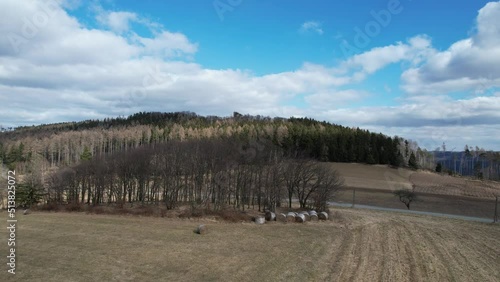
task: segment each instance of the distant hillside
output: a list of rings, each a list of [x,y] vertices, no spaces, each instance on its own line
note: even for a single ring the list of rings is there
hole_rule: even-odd
[[[466,146],[465,150],[460,152],[444,151],[437,151],[433,152],[437,164],[441,164],[443,172],[447,172],[453,175],[471,176],[480,179],[493,179],[497,180],[500,179],[500,152],[487,151],[479,147],[474,148]]]
[[[332,163],[331,165],[345,180],[345,184],[347,188],[357,188],[369,190],[381,190],[392,191],[403,188],[409,189],[414,188],[417,193],[454,196],[488,199],[493,199],[497,196],[500,196],[500,183],[492,181],[481,181],[475,180],[465,177],[454,177],[450,176],[445,173],[440,174],[426,171],[418,171],[402,168],[397,169],[386,166],[374,165],[371,166],[367,165],[352,163]]]
[[[45,168],[69,166],[78,163],[84,153],[95,156],[128,150],[146,145],[164,143],[173,140],[181,140],[212,138],[239,138],[243,140],[269,140],[289,154],[298,154],[324,161],[341,162],[356,162],[374,164],[389,164],[395,166],[406,165],[410,156],[408,150],[404,150],[405,140],[399,137],[389,137],[380,133],[374,133],[357,128],[351,128],[306,118],[274,118],[243,115],[236,113],[231,117],[201,116],[188,112],[166,113],[146,113],[142,112],[123,118],[119,118],[23,127],[0,133],[0,157],[7,166],[23,170],[35,155],[41,156]],[[416,154],[421,163],[433,164],[430,153],[419,150]]]
[[[99,156],[129,150],[147,145],[159,144],[175,140],[183,141],[192,139],[229,138],[234,137],[257,144],[263,140],[268,140],[283,149],[286,153],[310,157],[321,161],[366,163],[371,164],[387,164],[398,167],[407,166],[413,153],[415,161],[414,165],[425,169],[434,170],[437,163],[441,163],[443,170],[456,174],[474,176],[498,180],[500,173],[500,153],[473,151],[468,153],[444,152],[430,152],[420,149],[415,143],[396,136],[392,137],[357,128],[351,128],[326,122],[322,122],[307,118],[274,118],[259,116],[242,115],[237,113],[230,117],[202,116],[189,112],[162,113],[158,112],[140,112],[127,117],[110,118],[101,120],[91,120],[34,126],[26,126],[0,132],[0,162],[21,172],[28,170],[28,164],[36,160],[37,166],[46,170],[78,164],[84,154]]]

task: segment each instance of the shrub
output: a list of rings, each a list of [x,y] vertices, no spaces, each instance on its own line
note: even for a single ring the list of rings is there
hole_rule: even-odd
[[[52,211],[56,212],[60,210],[60,205],[59,205],[56,203],[51,202],[46,204],[35,206],[33,207],[37,210],[44,211]]]
[[[221,210],[223,211],[214,212],[214,215],[221,219],[225,221],[232,222],[251,221],[252,217],[249,215],[245,213],[240,211],[226,210]]]
[[[129,210],[129,213],[133,215],[144,216],[151,216],[155,215],[155,209],[153,206],[147,205],[143,205],[136,208],[133,208]]]
[[[101,206],[88,206],[87,211],[87,213],[96,214],[102,214],[106,213],[106,210]]]
[[[181,218],[193,218],[191,217],[198,218],[204,216],[205,214],[204,210],[195,208],[194,209],[192,208],[193,209],[188,209],[184,210],[180,213],[178,217]]]
[[[194,209],[187,209],[183,211],[179,214],[179,218],[198,218],[206,216],[212,216],[218,219],[223,220],[228,222],[232,222],[251,221],[253,217],[244,212],[226,209],[225,210],[215,211],[208,210],[196,208]]]
[[[65,206],[65,211],[70,212],[81,212],[85,209],[82,206],[82,205],[75,203],[71,203]]]

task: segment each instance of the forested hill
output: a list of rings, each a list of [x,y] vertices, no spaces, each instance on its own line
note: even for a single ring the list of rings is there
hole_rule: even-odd
[[[243,115],[236,113],[231,117],[202,116],[189,112],[161,113],[155,112],[141,112],[125,118],[121,117],[109,119],[44,125],[18,128],[0,133],[0,157],[7,166],[23,171],[31,160],[42,161],[45,168],[71,166],[79,162],[84,155],[96,156],[134,149],[142,146],[168,142],[174,140],[182,141],[191,139],[236,138],[244,142],[254,142],[260,140],[268,140],[290,154],[300,154],[323,161],[346,162],[356,162],[374,164],[387,164],[398,166],[407,164],[413,151],[422,166],[434,164],[429,153],[418,149],[399,137],[389,137],[379,133],[374,133],[357,128],[351,128],[307,118],[274,118]]]

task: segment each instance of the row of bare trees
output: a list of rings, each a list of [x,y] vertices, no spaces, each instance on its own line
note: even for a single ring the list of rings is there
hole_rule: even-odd
[[[327,164],[303,158],[285,156],[282,150],[266,141],[243,141],[236,138],[214,138],[183,141],[172,141],[162,144],[151,144],[128,151],[108,155],[96,156],[73,167],[62,168],[50,176],[46,200],[58,203],[113,204],[135,203],[164,205],[169,209],[185,204],[213,210],[219,210],[230,206],[236,209],[254,208],[274,210],[286,202],[291,206],[293,198],[297,198],[302,208],[313,207],[319,210],[326,210],[327,203],[343,184],[339,175]]]

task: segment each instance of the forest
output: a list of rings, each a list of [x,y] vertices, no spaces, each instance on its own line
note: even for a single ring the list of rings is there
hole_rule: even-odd
[[[429,152],[419,150],[417,146],[396,136],[392,138],[379,133],[374,133],[357,128],[350,128],[306,118],[273,118],[258,116],[245,116],[235,113],[233,117],[224,118],[211,116],[205,117],[183,112],[181,113],[139,113],[126,118],[92,120],[75,123],[66,123],[17,128],[16,130],[0,133],[0,158],[9,168],[23,171],[27,164],[38,155],[47,161],[47,168],[70,166],[79,162],[81,153],[87,151],[94,156],[129,150],[150,144],[167,143],[174,140],[182,141],[196,139],[219,139],[237,137],[243,140],[262,139],[268,140],[288,152],[298,151],[306,153],[311,158],[323,161],[340,162],[354,162],[374,164],[388,164],[396,166],[407,163],[413,151],[422,166],[434,164]]]
[[[17,128],[0,133],[0,159],[4,165],[24,175],[24,194],[31,195],[25,204],[29,205],[39,201],[66,204],[70,203],[96,205],[110,203],[121,205],[125,203],[162,204],[171,209],[181,204],[188,204],[206,209],[217,210],[228,206],[242,210],[249,207],[273,210],[287,202],[290,206],[292,198],[297,199],[302,207],[313,207],[319,210],[325,209],[326,203],[342,186],[342,177],[327,167],[326,162],[353,162],[435,170],[437,163],[443,171],[449,169],[447,163],[435,158],[436,153],[420,149],[416,143],[396,136],[392,137],[356,128],[351,128],[307,118],[274,118],[234,114],[230,117],[200,116],[190,112],[162,113],[151,113],[141,112],[128,117]],[[491,153],[482,155],[492,157],[490,163],[483,162],[481,177],[498,178],[498,154]]]

